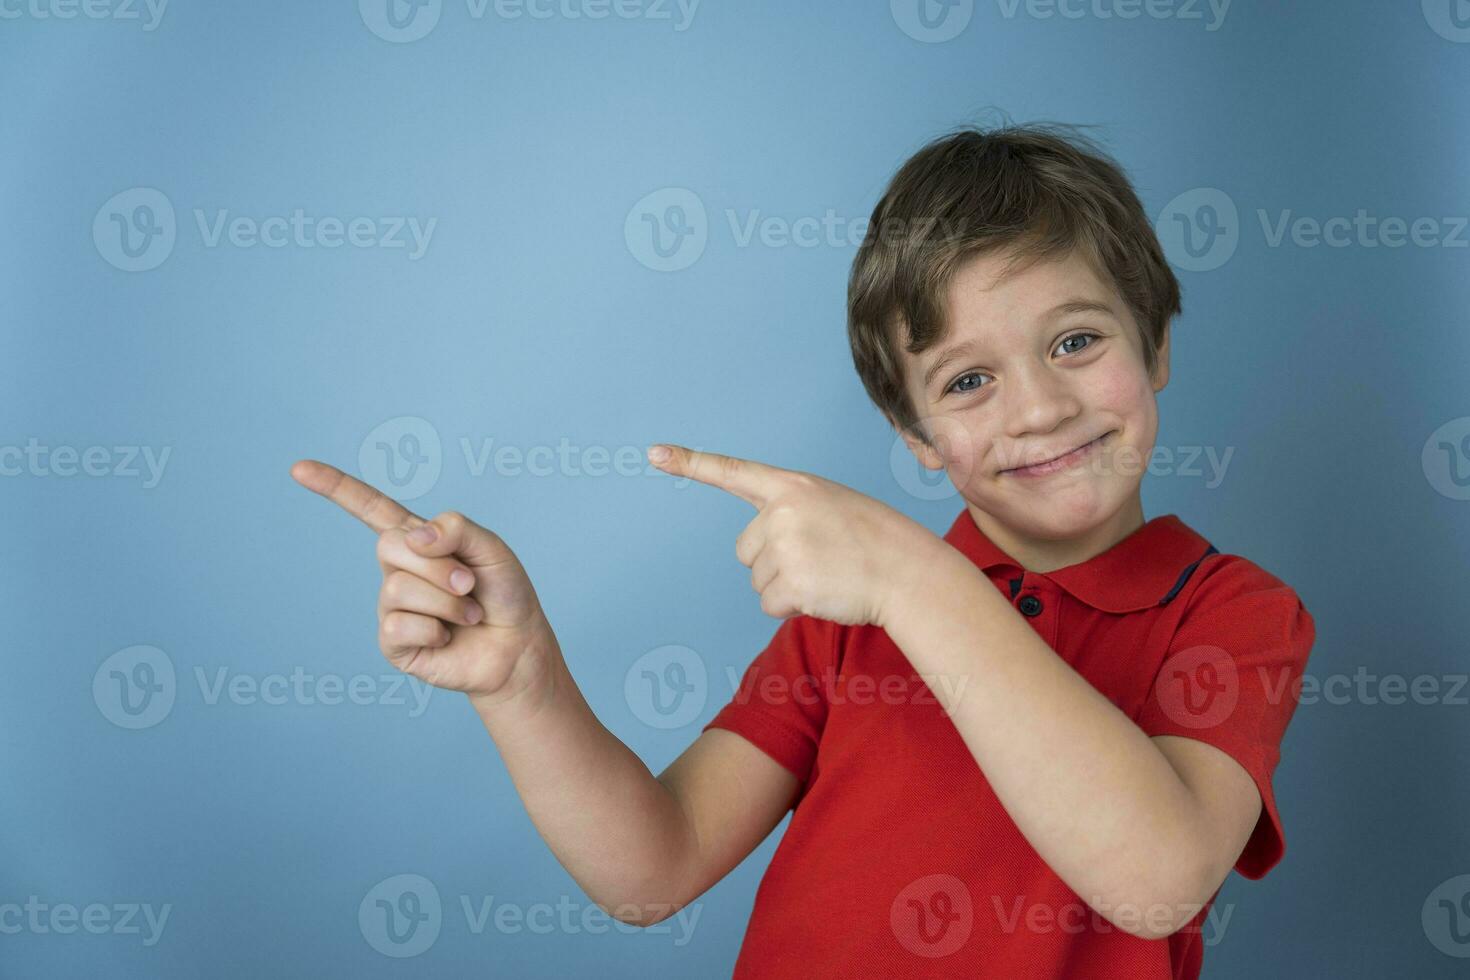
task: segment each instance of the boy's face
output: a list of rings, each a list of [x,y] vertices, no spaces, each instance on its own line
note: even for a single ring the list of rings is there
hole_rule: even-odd
[[[1157,434],[1156,394],[1168,381],[1168,336],[1166,332],[1153,378],[1146,373],[1141,332],[1123,302],[1077,251],[1065,258],[1037,261],[1006,279],[997,279],[1007,253],[972,256],[954,274],[946,298],[950,334],[917,357],[901,351],[908,394],[934,445],[926,446],[910,431],[903,438],[925,467],[946,470],[985,533],[1019,560],[1047,561],[1029,542],[1066,564],[1057,544],[1090,540],[1096,553],[1142,524],[1139,485]],[[1015,472],[1018,467],[1057,456],[1100,439],[1091,449],[1051,472]],[[1100,309],[1056,310],[1073,301],[1099,305]]]

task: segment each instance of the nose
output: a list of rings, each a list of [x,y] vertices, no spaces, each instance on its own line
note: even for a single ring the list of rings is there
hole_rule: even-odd
[[[1032,442],[1053,432],[1078,416],[1081,410],[1081,402],[1061,369],[1045,364],[1031,364],[1013,374],[1009,390],[1005,392],[1003,408],[1005,432],[1013,442],[1013,453],[1026,448],[1028,439]],[[1019,465],[1018,461],[1002,462],[1002,468]]]

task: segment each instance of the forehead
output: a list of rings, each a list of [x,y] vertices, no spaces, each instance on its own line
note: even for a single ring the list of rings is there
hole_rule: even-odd
[[[957,268],[948,285],[945,297],[947,337],[934,351],[958,339],[1004,338],[1008,333],[1024,337],[1037,319],[1064,302],[1079,300],[1103,303],[1118,312],[1117,296],[1079,252],[1074,250],[1065,257],[1034,260],[1005,274],[1005,266],[1013,259],[1010,252],[974,256]]]

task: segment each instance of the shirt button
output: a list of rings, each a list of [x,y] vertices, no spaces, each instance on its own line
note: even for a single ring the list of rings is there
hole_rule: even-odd
[[[1018,603],[1018,607],[1023,614],[1029,617],[1035,617],[1042,611],[1043,605],[1040,599],[1033,595],[1026,595],[1021,598]]]

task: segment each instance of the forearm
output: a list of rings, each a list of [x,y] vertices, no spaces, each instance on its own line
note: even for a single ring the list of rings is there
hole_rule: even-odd
[[[489,704],[470,699],[491,737],[534,824],[557,858],[591,899],[617,918],[642,924],[665,916],[678,893],[690,830],[678,801],[633,752],[600,723],[573,680],[560,651],[553,646],[540,665],[545,674],[531,697],[519,696],[507,703]]]
[[[901,593],[886,630],[921,675],[936,675],[935,694],[1017,827],[1056,874],[1107,919],[1121,907],[1133,914],[1166,906],[1187,920],[1187,905],[1195,900],[1199,856],[1193,797],[1168,760],[1138,726],[1070,666],[1012,608],[980,569],[947,544]]]

